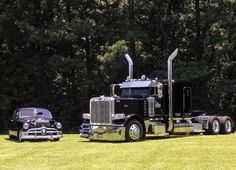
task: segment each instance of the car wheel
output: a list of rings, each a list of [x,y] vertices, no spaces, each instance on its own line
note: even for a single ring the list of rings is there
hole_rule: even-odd
[[[60,138],[54,138],[53,141],[55,141],[55,142],[60,140]]]
[[[227,116],[222,116],[224,117],[219,117],[221,128],[220,133],[223,134],[228,134],[232,133],[233,129],[233,125],[232,120],[231,118]]]
[[[19,142],[23,142],[22,138],[21,137],[22,133],[21,130],[18,130],[17,133],[17,141]]]
[[[220,122],[217,116],[210,116],[208,122],[208,129],[206,131],[207,134],[214,135],[219,134],[221,128],[220,123]]]
[[[9,134],[9,139],[11,140],[15,137]]]
[[[141,123],[137,120],[132,120],[128,122],[126,126],[126,131],[125,135],[127,143],[128,142],[133,142],[140,141],[142,140],[144,136],[143,127]]]

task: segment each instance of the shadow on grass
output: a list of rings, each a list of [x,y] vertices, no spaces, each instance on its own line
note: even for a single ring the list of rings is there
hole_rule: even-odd
[[[188,134],[190,135],[176,135],[162,136],[148,136],[144,139],[147,140],[166,140],[171,139],[182,138],[186,138],[196,136],[202,136],[199,134],[190,134],[192,135]]]
[[[52,141],[50,142],[57,142],[52,140],[46,139],[36,139],[38,140],[30,139],[24,140],[20,142],[15,138],[9,139],[11,138],[7,137],[3,139],[10,142],[20,143],[29,142],[35,143],[44,142]]]
[[[78,141],[81,143],[110,143],[114,144],[127,143],[124,141],[112,141],[98,140],[91,140],[87,139],[87,141],[85,138],[85,141]]]
[[[187,135],[181,134],[183,135],[177,135],[161,136],[146,136],[145,140],[139,141],[137,142],[142,142],[156,140],[168,140],[181,138],[185,138],[199,136],[204,136],[201,134],[191,134]],[[78,142],[85,143],[110,143],[115,144],[124,143],[128,143],[125,141],[111,141],[95,140],[90,140],[88,139],[84,141],[80,141]],[[203,135],[206,136],[213,136],[211,135]]]

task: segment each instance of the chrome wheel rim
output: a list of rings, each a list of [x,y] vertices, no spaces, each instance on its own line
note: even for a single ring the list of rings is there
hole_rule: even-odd
[[[130,126],[129,131],[129,135],[132,140],[136,140],[139,139],[140,133],[140,129],[139,125],[135,124],[134,124]]]
[[[213,123],[213,130],[215,133],[219,133],[220,129],[220,125],[218,120],[214,120]]]
[[[225,123],[225,128],[228,133],[230,133],[232,130],[232,124],[230,120],[227,120]]]

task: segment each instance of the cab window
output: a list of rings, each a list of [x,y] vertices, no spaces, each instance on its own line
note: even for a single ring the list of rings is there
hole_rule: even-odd
[[[150,88],[125,88],[123,89],[122,90],[121,97],[129,97],[140,98],[144,98],[149,96],[150,94]]]

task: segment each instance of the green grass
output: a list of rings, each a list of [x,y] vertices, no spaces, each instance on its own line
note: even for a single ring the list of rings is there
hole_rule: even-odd
[[[0,135],[0,170],[11,169],[15,169],[19,170],[26,169],[41,169],[45,170],[50,169],[74,169],[78,170],[89,169],[99,169],[103,170],[110,169],[115,170],[134,169],[132,170],[142,169],[185,170],[214,169],[216,170],[225,169],[229,170],[236,169],[236,133],[229,135],[205,136],[203,135],[182,137],[162,138],[149,138],[142,142],[132,143],[117,142],[113,143],[109,142],[89,142],[88,140],[80,138],[78,134],[70,135],[65,135],[59,142],[43,141],[33,142],[35,141],[28,141],[21,143],[8,140],[8,136],[4,135]]]

